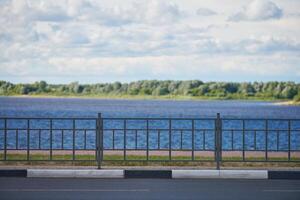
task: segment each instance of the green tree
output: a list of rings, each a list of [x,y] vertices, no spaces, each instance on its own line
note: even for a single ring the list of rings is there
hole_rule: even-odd
[[[168,88],[164,87],[160,87],[160,86],[156,88],[152,93],[152,94],[156,96],[160,96],[169,94]]]

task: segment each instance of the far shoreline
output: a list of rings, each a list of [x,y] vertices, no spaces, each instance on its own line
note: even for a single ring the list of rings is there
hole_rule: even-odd
[[[300,106],[300,102],[290,101],[278,101],[280,102],[275,102],[272,104],[277,105],[292,106],[296,106],[294,105]]]
[[[56,99],[54,98],[61,99],[88,99],[119,100],[162,100],[183,101],[250,101],[265,102],[269,102],[273,104],[273,105],[288,106],[300,106],[300,102],[296,102],[291,100],[284,100],[260,98],[229,98],[207,97],[201,97],[179,96],[146,96],[132,96],[128,95],[120,96],[111,95],[105,96],[87,96],[81,95],[83,96],[75,95],[9,95],[7,96],[0,96],[0,97],[4,97],[31,98],[51,98]]]

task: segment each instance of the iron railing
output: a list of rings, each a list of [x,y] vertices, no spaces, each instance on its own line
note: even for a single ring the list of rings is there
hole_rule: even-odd
[[[161,162],[215,162],[218,170],[221,162],[300,162],[300,119],[245,119],[223,118],[218,113],[216,118],[103,118],[99,112],[98,118],[8,118],[4,117],[0,118],[0,161],[89,161],[96,162],[100,169],[102,161]]]

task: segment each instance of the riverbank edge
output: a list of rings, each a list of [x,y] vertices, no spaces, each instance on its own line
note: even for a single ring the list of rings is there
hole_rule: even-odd
[[[278,101],[280,102],[275,102],[272,104],[277,105],[292,106],[296,106],[294,105],[299,106],[300,106],[300,102],[290,101]]]
[[[38,178],[99,178],[99,179],[103,178],[107,179],[114,178],[149,178],[172,179],[239,179],[287,179],[300,180],[300,171],[292,170],[224,170],[194,170],[182,169],[160,170],[145,169],[141,170],[131,169],[17,169],[2,169],[0,172],[0,177],[15,177]]]
[[[255,98],[251,97],[247,98],[237,98],[215,97],[204,97],[182,96],[152,96],[130,95],[119,96],[115,95],[100,96],[86,95],[88,96],[80,95],[0,95],[0,97],[4,97],[11,98],[9,97],[24,98],[39,98],[68,99],[90,99],[111,100],[162,100],[183,101],[246,101],[269,102],[273,104],[274,105],[295,106],[300,106],[300,102],[296,102],[291,100],[282,100],[271,98],[259,98],[255,97]]]

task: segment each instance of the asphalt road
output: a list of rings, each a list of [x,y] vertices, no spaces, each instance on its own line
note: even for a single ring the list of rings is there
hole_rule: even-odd
[[[232,200],[236,199],[241,200],[258,200],[262,199],[279,200],[300,200],[300,180],[197,180],[155,179],[66,179],[58,178],[54,179],[42,178],[0,178],[0,200],[18,199],[23,200],[37,200],[52,199],[75,200],[80,199],[85,200],[98,199],[125,199],[132,200],[136,199],[140,200],[145,199],[195,199],[216,200],[220,199],[225,200]]]

